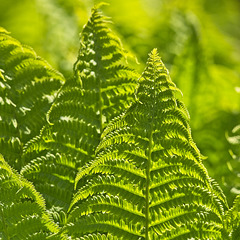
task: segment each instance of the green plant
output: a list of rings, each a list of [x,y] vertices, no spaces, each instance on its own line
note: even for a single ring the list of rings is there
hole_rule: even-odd
[[[108,27],[109,20],[100,13],[97,6],[93,8],[90,19],[82,31],[80,49],[77,61],[74,65],[74,77],[66,80],[45,62],[29,57],[34,54],[8,35],[5,30],[1,30],[0,47],[1,54],[0,67],[2,108],[6,110],[0,113],[4,123],[0,131],[2,144],[0,149],[10,166],[17,168],[20,174],[10,168],[1,157],[0,193],[1,213],[0,236],[4,239],[66,239],[143,239],[147,240],[164,239],[236,239],[239,228],[239,197],[235,202],[233,207],[229,210],[224,194],[215,181],[210,178],[202,162],[202,157],[191,136],[188,113],[181,99],[181,92],[171,80],[168,72],[155,49],[150,53],[146,68],[137,82],[138,74],[124,61],[127,56],[119,40]],[[16,215],[17,221],[11,219],[9,206],[13,209],[21,208],[22,214]],[[28,227],[23,235],[14,235],[25,220]],[[20,143],[16,151],[10,139],[17,139]],[[28,219],[38,218],[38,224],[33,223],[33,232]],[[18,113],[24,110],[33,114],[22,117]],[[13,129],[8,127],[9,120],[16,122]],[[31,109],[42,109],[37,116]],[[12,191],[6,191],[13,183]],[[30,105],[18,104],[25,101]],[[48,98],[48,105],[43,101]],[[9,61],[14,63],[8,66]]]
[[[81,186],[72,203],[73,209],[69,217],[74,224],[65,228],[75,236],[88,236],[89,232],[107,232],[116,237],[127,239],[188,239],[194,237],[201,239],[216,239],[220,238],[223,227],[221,218],[227,205],[222,193],[217,189],[208,176],[204,167],[201,162],[201,155],[192,140],[188,123],[188,115],[183,103],[175,97],[175,92],[179,91],[171,80],[155,49],[150,54],[145,71],[140,79],[136,95],[137,99],[125,113],[111,122],[103,133],[101,141],[97,149],[96,160],[81,169],[76,179]],[[80,183],[84,178],[85,185]]]

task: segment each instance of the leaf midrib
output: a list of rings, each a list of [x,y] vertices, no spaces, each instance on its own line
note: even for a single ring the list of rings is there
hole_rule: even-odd
[[[153,149],[153,127],[153,123],[155,116],[155,107],[156,101],[155,103],[156,95],[155,91],[156,89],[156,85],[155,87],[156,80],[156,76],[157,68],[156,70],[155,65],[154,63],[153,70],[153,75],[154,79],[153,84],[154,92],[154,96],[152,96],[154,100],[154,103],[152,111],[151,110],[152,115],[150,132],[149,133],[149,137],[148,156],[146,172],[146,209],[145,216],[146,214],[145,238],[147,240],[151,240],[150,235],[149,237],[149,232],[150,218],[149,214],[150,198],[150,186],[151,176],[150,171],[151,173],[151,167],[152,157],[151,157]],[[155,59],[153,59],[153,62],[155,62]]]
[[[149,140],[148,158],[147,162],[146,175],[146,209],[145,216],[146,216],[145,237],[146,240],[150,240],[149,237],[149,233],[148,235],[149,229],[149,222],[150,218],[149,213],[149,208],[150,190],[150,174],[151,162],[152,144],[152,126],[151,127],[151,128]]]

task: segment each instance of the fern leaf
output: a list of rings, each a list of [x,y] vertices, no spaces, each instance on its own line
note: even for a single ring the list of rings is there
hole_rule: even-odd
[[[46,211],[45,203],[43,198],[35,189],[32,184],[25,179],[9,166],[2,157],[0,154],[0,239],[46,239],[50,237],[54,239],[65,239],[64,236],[57,235],[60,229],[53,221],[49,216]]]
[[[24,161],[26,165],[21,172],[26,178],[34,182],[37,190],[41,192],[45,198],[48,207],[53,206],[58,207],[63,211],[67,212],[71,201],[71,197],[74,191],[74,179],[79,168],[94,158],[95,150],[100,140],[100,135],[106,123],[120,113],[122,109],[129,105],[134,96],[134,92],[136,84],[137,74],[124,63],[125,53],[121,45],[119,40],[108,27],[108,19],[101,14],[97,7],[94,7],[90,19],[84,28],[81,35],[81,43],[77,61],[74,67],[75,77],[66,81],[65,85],[61,89],[47,116],[49,124],[42,129],[41,135],[31,140],[24,148]]]
[[[0,117],[1,121],[0,126],[0,151],[5,157],[8,162],[16,169],[20,170],[22,165],[24,165],[21,160],[22,149],[25,143],[35,136],[38,135],[40,130],[46,122],[46,114],[52,104],[55,94],[60,87],[64,80],[63,76],[59,73],[52,69],[48,63],[38,57],[32,49],[23,45],[9,35],[7,31],[2,28],[0,30],[0,87]]]
[[[101,141],[97,149],[95,160],[83,167],[77,176],[78,186],[78,191],[75,195],[69,211],[69,224],[65,226],[65,231],[73,233],[73,236],[83,236],[94,233],[109,234],[120,239],[200,239],[221,239],[224,227],[222,217],[227,206],[225,198],[218,186],[214,186],[202,162],[202,157],[191,136],[188,114],[183,104],[177,97],[179,91],[171,80],[168,72],[158,55],[155,48],[150,55],[145,70],[140,79],[135,101],[123,114],[111,121],[102,135]]]

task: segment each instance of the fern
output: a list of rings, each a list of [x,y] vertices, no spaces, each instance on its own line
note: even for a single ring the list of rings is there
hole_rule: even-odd
[[[45,203],[42,197],[35,189],[32,183],[29,182],[22,177],[5,162],[0,154],[0,239],[23,239],[21,240],[30,239],[45,239],[49,238],[54,239],[64,239],[64,236],[57,235],[59,231],[59,229],[49,216],[46,211]]]
[[[140,79],[135,101],[127,111],[112,121],[103,133],[101,141],[96,151],[97,155],[95,160],[80,170],[77,177],[79,189],[72,202],[68,225],[64,229],[76,237],[83,237],[87,234],[100,233],[106,236],[113,236],[118,239],[189,239],[193,238],[202,239],[221,239],[221,235],[224,230],[222,217],[227,206],[224,196],[218,187],[209,177],[201,159],[201,155],[192,139],[188,122],[188,114],[183,104],[176,96],[179,91],[171,80],[167,70],[158,56],[157,50],[155,48],[150,54],[145,71]],[[98,239],[95,235],[91,239]]]
[[[51,68],[44,60],[40,59],[32,49],[21,44],[16,40],[10,36],[8,32],[2,28],[0,28],[0,85],[0,120],[0,151],[11,165],[19,171],[24,164],[21,159],[22,151],[24,144],[33,137],[37,135],[46,121],[45,118],[47,111],[49,110],[55,94],[58,89],[64,81],[64,79],[62,75]]]
[[[81,36],[81,44],[77,62],[74,67],[75,77],[66,81],[52,107],[48,114],[48,120],[49,124],[42,129],[40,136],[32,139],[26,146],[24,150],[24,158],[27,165],[22,169],[21,173],[28,179],[34,182],[36,187],[43,195],[47,202],[47,206],[56,206],[66,212],[69,206],[74,188],[74,180],[78,169],[93,158],[95,149],[99,142],[101,133],[107,123],[128,105],[133,97],[134,90],[136,85],[137,74],[131,69],[124,64],[124,58],[126,54],[122,48],[119,40],[108,27],[108,18],[104,17],[99,11],[98,6],[92,9],[92,15],[83,30]]]

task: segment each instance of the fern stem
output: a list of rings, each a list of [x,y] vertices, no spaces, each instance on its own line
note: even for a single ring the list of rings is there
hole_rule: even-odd
[[[149,235],[149,230],[150,216],[149,211],[150,195],[150,183],[151,181],[150,176],[152,157],[153,140],[153,136],[154,126],[153,128],[155,116],[156,95],[156,88],[155,84],[156,80],[156,72],[157,72],[156,68],[156,64],[154,64],[153,68],[153,74],[154,78],[153,85],[153,90],[154,88],[152,99],[153,99],[153,103],[151,111],[150,109],[151,116],[149,138],[149,142],[148,151],[147,158],[148,156],[146,171],[146,209],[145,213],[146,217],[145,234],[145,240],[151,240],[150,236]],[[155,63],[155,58],[153,58],[154,63]]]
[[[100,135],[103,131],[103,117],[102,112],[103,102],[102,102],[101,81],[103,81],[102,79],[101,72],[103,69],[104,68],[101,63],[101,55],[100,57],[97,53],[96,58],[96,60],[95,60],[97,64],[98,70],[99,71],[95,71],[96,73],[96,78],[98,82],[98,108],[99,114],[100,130]],[[98,52],[98,49],[95,49],[96,52]],[[97,42],[97,39],[95,39],[95,42]]]
[[[99,104],[99,114],[100,128],[100,135],[103,131],[103,121],[102,108],[102,104],[103,106],[102,101],[101,86],[101,82],[99,79],[99,100],[98,98]]]
[[[151,162],[152,144],[152,134],[153,136],[152,126],[151,129],[150,134],[149,141],[148,158],[146,172],[146,203],[145,207],[146,207],[145,213],[146,217],[145,234],[145,238],[146,240],[150,240],[149,235],[149,220],[150,222],[149,209],[150,193],[149,189],[150,185],[150,176]]]

